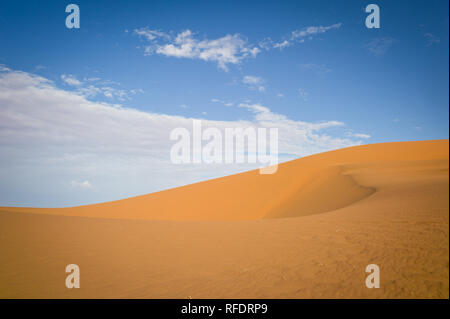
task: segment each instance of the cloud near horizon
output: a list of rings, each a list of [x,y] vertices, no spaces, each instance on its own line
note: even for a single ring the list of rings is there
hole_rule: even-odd
[[[117,83],[110,81],[105,81],[99,78],[87,78],[82,81],[77,79],[76,77],[70,74],[62,74],[61,79],[65,85],[68,85],[76,88],[76,92],[81,95],[88,97],[103,96],[111,100],[116,99],[121,102],[123,102],[127,100],[131,100],[131,96],[140,93],[145,92],[141,89],[134,89],[127,91],[113,86],[117,86]]]
[[[174,142],[168,139],[173,128],[184,127],[191,131],[193,118],[148,112],[113,104],[92,101],[76,91],[69,91],[59,88],[50,80],[33,74],[0,67],[0,134],[1,156],[0,174],[2,181],[0,188],[5,193],[0,199],[4,204],[22,204],[8,201],[6,189],[15,189],[15,193],[22,194],[20,201],[27,202],[26,195],[44,192],[53,199],[66,184],[75,189],[92,190],[93,194],[89,202],[112,200],[151,192],[260,167],[253,164],[207,165],[175,165],[170,162],[170,150]],[[220,129],[242,127],[277,127],[279,131],[279,154],[289,154],[286,160],[328,150],[361,144],[362,142],[349,136],[335,137],[326,134],[325,129],[345,125],[337,121],[312,123],[290,119],[284,115],[273,112],[269,107],[248,102],[238,105],[250,111],[248,120],[223,121],[201,120],[204,127],[215,127]],[[75,197],[60,197],[64,205],[81,204]],[[88,181],[75,184],[70,181]],[[83,183],[84,187],[72,187]],[[44,195],[42,205],[46,203]]]

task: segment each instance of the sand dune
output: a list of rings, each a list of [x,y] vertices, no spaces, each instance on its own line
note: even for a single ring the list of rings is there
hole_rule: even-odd
[[[345,166],[353,163],[370,165],[370,172],[380,166],[397,163],[403,169],[410,161],[448,160],[448,148],[444,145],[449,141],[429,141],[427,142],[391,143],[354,147],[307,157],[279,165],[277,173],[272,175],[260,175],[258,170],[216,179],[155,193],[122,200],[92,205],[60,209],[43,209],[13,208],[14,211],[72,216],[159,220],[200,220],[216,221],[237,220],[249,220],[269,217],[298,216],[324,212],[343,207],[372,194],[374,190],[373,185],[356,183],[350,173],[344,173]],[[11,208],[0,208],[5,211]]]
[[[323,153],[281,164],[276,175],[260,175],[257,170],[124,200],[93,205],[58,209],[1,207],[0,212],[0,297],[107,298],[317,298],[449,298],[449,147],[448,140],[374,144]],[[82,289],[65,289],[65,264],[80,264]],[[379,264],[381,272],[381,289],[365,288],[365,266],[372,263]]]

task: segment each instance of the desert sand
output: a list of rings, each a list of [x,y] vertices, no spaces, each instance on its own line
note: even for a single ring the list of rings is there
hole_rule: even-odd
[[[387,143],[359,146],[319,154],[280,164],[276,174],[260,175],[258,170],[216,179],[142,196],[106,203],[61,209],[0,207],[0,298],[449,298],[449,140],[430,141]],[[65,288],[65,266],[72,263],[80,265],[81,289]],[[380,267],[381,287],[369,290],[365,285],[367,264],[376,264]]]

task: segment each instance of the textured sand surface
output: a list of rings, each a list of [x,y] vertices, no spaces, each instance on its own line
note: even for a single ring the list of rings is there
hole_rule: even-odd
[[[374,144],[319,154],[282,164],[274,175],[260,175],[257,170],[120,201],[63,209],[0,208],[0,298],[53,298],[293,298],[449,298],[449,140]],[[81,271],[81,288],[68,290],[65,286],[65,266],[72,263],[79,264]],[[374,263],[380,266],[381,288],[368,290],[365,285],[365,266]]]

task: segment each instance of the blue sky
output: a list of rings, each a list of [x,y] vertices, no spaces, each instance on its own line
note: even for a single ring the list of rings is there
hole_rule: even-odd
[[[293,129],[283,132],[280,150],[289,159],[340,147],[370,143],[448,138],[449,124],[448,1],[160,1],[73,1],[81,8],[81,29],[66,29],[65,1],[1,1],[0,6],[0,61],[4,96],[0,98],[1,165],[0,205],[66,206],[111,200],[150,192],[249,169],[249,166],[217,167],[190,166],[173,168],[167,162],[166,147],[172,142],[163,134],[149,133],[148,140],[141,139],[145,128],[137,130],[144,120],[133,117],[149,114],[164,127],[178,121],[181,126],[193,118],[204,119],[218,126],[243,122],[260,123],[255,105],[270,109],[270,119],[282,117]],[[367,14],[364,10],[369,3],[379,4],[381,14],[381,29],[367,29],[364,24]],[[81,111],[87,102],[107,108],[86,114]],[[142,154],[139,145],[147,145],[156,153]],[[124,138],[124,148],[117,147],[115,134]],[[115,108],[124,111],[119,115],[104,115]],[[66,109],[48,107],[53,103],[72,107]],[[72,132],[67,130],[75,123],[81,123]],[[122,171],[123,167],[133,167],[132,171]]]

